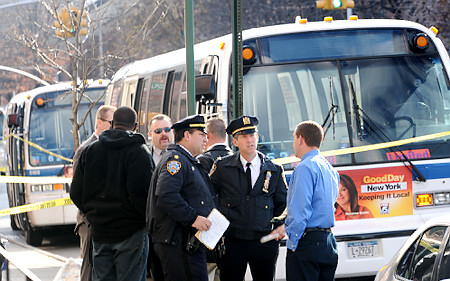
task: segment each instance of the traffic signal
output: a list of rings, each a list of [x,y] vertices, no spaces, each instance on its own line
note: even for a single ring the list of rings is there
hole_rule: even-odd
[[[61,37],[73,37],[76,33],[78,27],[80,29],[79,34],[82,35],[87,35],[87,30],[88,24],[86,11],[81,16],[80,10],[76,8],[72,8],[68,9],[64,7],[58,14],[58,19],[54,23],[55,29],[56,27],[55,34],[56,36]]]
[[[86,36],[88,32],[88,26],[87,13],[85,10],[82,15],[79,27],[80,29],[79,34],[83,36]]]
[[[320,1],[316,1],[316,6],[317,8],[321,8],[327,10],[343,9],[352,8],[354,7],[354,1],[348,0],[318,0]]]

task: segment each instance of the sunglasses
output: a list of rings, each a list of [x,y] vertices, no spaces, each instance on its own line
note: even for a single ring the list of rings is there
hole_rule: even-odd
[[[99,119],[105,122],[108,122],[111,126],[112,124],[112,120],[107,120],[100,118]]]
[[[166,127],[164,128],[159,128],[152,131],[157,134],[163,133],[162,132],[164,129],[164,132],[168,133],[172,130],[171,129],[170,127]]]

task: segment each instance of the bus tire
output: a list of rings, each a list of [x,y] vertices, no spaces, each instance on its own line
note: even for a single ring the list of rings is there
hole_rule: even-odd
[[[31,227],[29,227],[24,231],[26,243],[32,246],[39,246],[42,244],[43,236],[41,231],[39,230],[34,229]]]
[[[20,229],[16,223],[15,218],[15,216],[14,215],[10,215],[10,225],[13,230],[20,230]]]

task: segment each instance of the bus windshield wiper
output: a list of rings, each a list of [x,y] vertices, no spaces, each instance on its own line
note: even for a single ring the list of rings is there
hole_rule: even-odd
[[[333,125],[333,141],[335,138],[335,116],[339,107],[339,106],[334,104],[333,96],[333,89],[332,76],[329,76],[330,90],[330,97],[331,107],[322,125],[322,128],[324,128],[324,137],[326,136],[326,132],[327,133],[330,126]],[[330,120],[330,122],[327,126],[328,120]]]
[[[368,126],[370,130],[368,132],[372,131],[382,142],[393,142],[387,135],[369,116],[357,103],[356,94],[351,78],[349,76],[349,82],[351,94],[352,94],[353,106],[357,120],[356,119],[358,133],[358,137],[362,140],[362,129],[361,124],[359,120],[361,118],[364,124]],[[399,146],[395,146],[393,147],[389,147],[388,149],[396,154],[399,153],[404,157],[400,158],[400,159],[405,166],[411,171],[416,181],[426,182],[426,179],[423,175],[405,154]],[[410,166],[406,165],[407,162]],[[360,113],[360,111],[362,115],[362,119]]]

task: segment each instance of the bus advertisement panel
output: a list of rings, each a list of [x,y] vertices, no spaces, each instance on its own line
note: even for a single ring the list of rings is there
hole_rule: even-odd
[[[387,170],[384,168],[379,168],[367,170],[355,170],[339,171],[340,177],[340,185],[338,198],[336,204],[336,209],[335,218],[337,221],[344,220],[374,218],[398,216],[413,215],[413,205],[412,182],[411,172],[407,167],[401,166]]]

